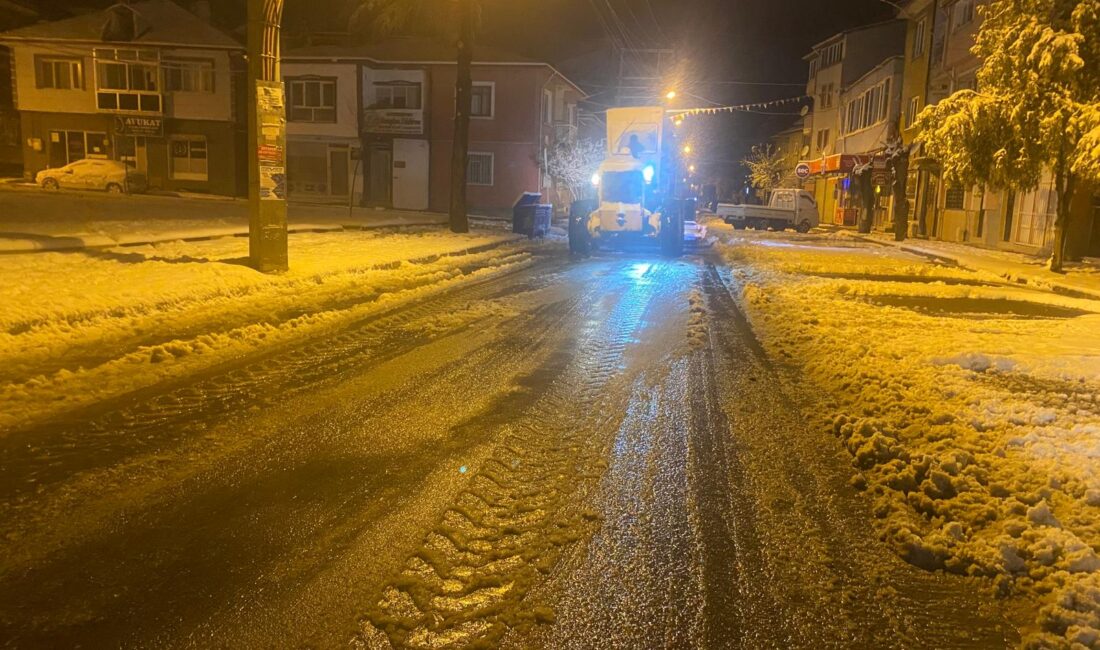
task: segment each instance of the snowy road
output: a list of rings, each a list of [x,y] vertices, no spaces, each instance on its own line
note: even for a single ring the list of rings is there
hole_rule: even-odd
[[[553,254],[528,268],[374,316],[332,337],[224,366],[0,438],[0,643],[12,647],[335,647],[463,647],[477,642],[511,648],[654,647],[761,648],[1003,648],[1015,645],[1016,635],[974,581],[916,570],[900,560],[871,532],[871,515],[850,486],[850,460],[833,435],[809,427],[750,332],[728,291],[732,277],[705,258],[677,261],[609,256],[576,263]]]

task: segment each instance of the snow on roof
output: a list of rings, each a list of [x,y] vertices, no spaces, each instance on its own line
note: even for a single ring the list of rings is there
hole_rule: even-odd
[[[243,49],[243,45],[225,33],[169,0],[143,0],[128,5],[137,15],[138,31],[133,43],[148,45],[188,46],[227,49]],[[103,28],[108,19],[108,9],[58,21],[41,23],[0,33],[0,41],[67,41],[103,43]]]

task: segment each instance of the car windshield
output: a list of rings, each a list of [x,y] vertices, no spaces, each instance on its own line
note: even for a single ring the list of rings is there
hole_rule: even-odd
[[[630,203],[641,203],[643,198],[644,183],[642,171],[627,171],[625,172],[606,172],[601,179],[601,197],[603,201]]]

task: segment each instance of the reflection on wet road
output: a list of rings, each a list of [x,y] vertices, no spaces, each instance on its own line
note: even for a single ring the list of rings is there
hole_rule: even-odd
[[[41,430],[16,433],[0,442],[0,522],[0,641],[9,646],[252,647],[347,646],[574,648],[588,647],[881,648],[1007,647],[1014,638],[975,584],[919,572],[900,562],[876,541],[833,436],[806,428],[739,314],[721,274],[704,259],[666,260],[610,256],[582,261],[555,260],[361,323],[343,334],[90,410]]]

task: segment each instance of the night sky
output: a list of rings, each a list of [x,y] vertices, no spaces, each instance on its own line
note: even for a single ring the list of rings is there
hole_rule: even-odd
[[[612,39],[635,47],[673,49],[678,53],[678,67],[671,82],[681,93],[680,106],[748,103],[802,95],[808,70],[802,58],[813,44],[843,29],[892,17],[893,9],[883,0],[586,0],[482,0],[482,42],[552,62],[592,94],[592,109],[609,102],[612,68],[608,53]],[[776,111],[790,111],[790,115],[743,114],[690,118],[686,135],[695,140],[701,170],[729,173],[750,145],[791,124],[797,116],[797,106]],[[344,31],[357,0],[285,0],[284,29],[292,41],[300,42],[308,33]],[[227,30],[240,26],[244,18],[244,0],[210,0],[216,19]],[[112,0],[21,0],[44,9],[52,15],[74,6],[108,6]],[[176,0],[186,7],[191,0]],[[418,0],[443,3],[449,0]]]

